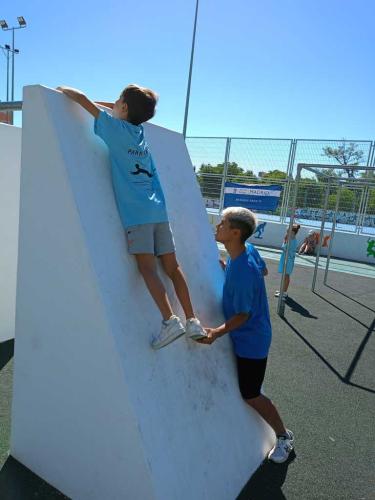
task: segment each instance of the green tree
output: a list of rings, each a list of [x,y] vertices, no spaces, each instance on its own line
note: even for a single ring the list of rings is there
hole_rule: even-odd
[[[267,172],[268,173],[263,174],[261,178],[262,180],[266,179],[277,180],[282,179],[286,179],[287,177],[287,173],[276,169],[276,170],[272,170]]]
[[[223,171],[224,173],[224,162],[216,165],[206,164],[202,164],[197,174],[197,178],[201,188],[202,195],[207,198],[219,198],[221,190]],[[245,183],[254,181],[254,173],[250,170],[245,170],[238,166],[237,162],[229,162],[227,173],[228,175],[227,180],[231,182],[239,182]]]
[[[355,211],[357,207],[356,206],[358,201],[355,193],[351,190],[347,188],[342,188],[340,196],[339,206],[339,210],[346,211]],[[335,209],[337,197],[337,192],[333,193],[329,196],[328,207],[330,209]]]
[[[325,156],[336,161],[340,165],[342,166],[342,173],[347,175],[349,179],[350,178],[354,178],[356,171],[353,167],[358,166],[363,159],[364,155],[364,152],[360,150],[357,150],[358,146],[356,143],[352,142],[348,143],[343,138],[342,144],[335,148],[330,146],[324,147],[322,156]]]

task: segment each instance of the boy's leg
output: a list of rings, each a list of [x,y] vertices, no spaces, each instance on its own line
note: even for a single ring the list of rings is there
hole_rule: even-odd
[[[290,276],[289,274],[285,274],[284,283],[284,292],[287,292],[290,282]]]
[[[182,271],[176,259],[175,253],[170,253],[159,256],[164,270],[173,283],[176,294],[185,313],[186,319],[194,318],[194,313],[186,280]]]
[[[270,399],[265,396],[261,394],[259,396],[249,399],[245,399],[246,403],[259,413],[264,420],[272,427],[278,437],[279,436],[285,434],[287,431],[282,421],[277,409]]]
[[[173,313],[165,288],[157,273],[155,256],[151,254],[136,254],[135,256],[139,270],[143,277],[147,287],[151,295],[159,309],[164,320],[168,320],[173,314]]]
[[[269,458],[273,461],[279,463],[284,462],[288,457],[293,447],[293,433],[286,429],[277,410],[272,401],[261,393],[261,388],[265,374],[267,362],[267,358],[261,359],[253,359],[243,358],[236,356],[239,386],[241,394],[246,403],[254,409],[273,429],[277,437],[277,441],[275,447],[269,452]]]
[[[254,359],[244,358],[236,356],[238,377],[240,391],[243,398],[248,405],[255,409],[274,430],[277,436],[283,434],[286,430],[284,425],[276,408],[271,401],[261,393],[261,389],[265,374],[267,362],[267,358],[261,359]]]
[[[184,275],[176,259],[174,243],[169,223],[155,224],[155,252],[160,259],[164,270],[173,283],[176,294],[185,314],[186,320],[186,336],[194,340],[198,340],[206,337],[207,335],[199,320],[195,317],[186,280]]]

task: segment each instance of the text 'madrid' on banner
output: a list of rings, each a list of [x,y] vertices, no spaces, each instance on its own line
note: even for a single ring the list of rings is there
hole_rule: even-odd
[[[225,182],[224,199],[224,208],[229,207],[237,207],[239,206],[253,210],[260,211],[275,211],[278,205],[283,186],[277,185],[254,185]]]

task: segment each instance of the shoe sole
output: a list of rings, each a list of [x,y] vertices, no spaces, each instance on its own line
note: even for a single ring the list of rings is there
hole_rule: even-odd
[[[274,463],[279,464],[283,463],[287,461],[291,452],[290,452],[286,458],[281,460],[275,460],[269,457],[268,456],[268,460]]]
[[[187,337],[193,340],[198,340],[202,339],[207,338],[207,335],[198,334],[194,334],[190,336]]]
[[[155,350],[157,350],[164,347],[168,345],[179,338],[183,335],[185,334],[185,329],[178,334],[179,335],[174,335],[169,337],[163,341],[163,342],[156,345],[151,344],[151,347]]]

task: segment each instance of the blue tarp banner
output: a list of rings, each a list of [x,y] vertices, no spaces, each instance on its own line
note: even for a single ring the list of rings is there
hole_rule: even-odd
[[[252,210],[261,211],[275,211],[278,205],[282,189],[282,186],[278,185],[252,185],[226,182],[224,192],[224,208],[232,206],[241,206]]]

